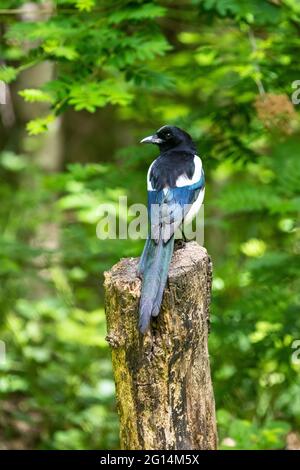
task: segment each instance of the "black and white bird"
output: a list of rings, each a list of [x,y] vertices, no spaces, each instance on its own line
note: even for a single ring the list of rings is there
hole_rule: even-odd
[[[139,264],[138,271],[142,281],[142,288],[139,309],[139,328],[142,334],[145,334],[149,327],[151,317],[156,317],[159,313],[162,301],[164,289],[167,281],[168,272],[174,248],[174,235],[177,229],[181,227],[184,222],[190,222],[199,211],[204,198],[205,185],[204,174],[200,157],[196,155],[196,148],[190,135],[178,127],[166,125],[162,127],[154,134],[143,139],[140,143],[150,143],[159,145],[160,154],[156,160],[150,165],[147,176],[149,232]]]

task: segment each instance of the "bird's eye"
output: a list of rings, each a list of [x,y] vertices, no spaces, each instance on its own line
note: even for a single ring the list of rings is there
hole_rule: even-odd
[[[166,133],[165,136],[166,138],[170,138],[171,137],[171,133]]]

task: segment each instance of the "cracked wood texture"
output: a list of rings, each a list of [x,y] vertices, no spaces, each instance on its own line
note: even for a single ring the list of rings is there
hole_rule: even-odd
[[[106,314],[108,335],[107,340],[111,346],[118,412],[120,419],[120,433],[121,449],[134,450],[216,449],[217,439],[214,398],[211,380],[208,349],[209,311],[211,284],[211,262],[206,250],[195,242],[190,242],[174,253],[169,272],[168,282],[165,290],[162,307],[159,316],[151,321],[151,328],[144,337],[138,332],[138,310],[141,282],[136,273],[138,258],[123,259],[105,274]]]

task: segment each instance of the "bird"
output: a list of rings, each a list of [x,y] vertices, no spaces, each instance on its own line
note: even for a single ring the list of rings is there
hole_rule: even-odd
[[[205,178],[201,159],[197,154],[196,147],[190,135],[182,129],[171,125],[164,125],[153,134],[142,139],[140,143],[156,144],[159,148],[160,154],[152,163],[148,169],[147,178],[148,209],[149,231],[138,266],[138,275],[142,281],[141,294],[139,305],[139,331],[144,335],[148,331],[152,317],[157,317],[159,313],[167,280],[169,268],[174,249],[174,238],[176,230],[182,227],[183,222],[189,223],[197,214],[203,202],[205,189]]]

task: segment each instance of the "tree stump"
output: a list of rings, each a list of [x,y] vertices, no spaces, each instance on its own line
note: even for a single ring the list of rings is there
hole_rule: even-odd
[[[211,262],[206,250],[194,242],[189,242],[185,247],[174,252],[169,272],[168,282],[165,290],[162,307],[158,319],[152,319],[150,331],[143,337],[138,331],[138,310],[141,282],[136,273],[138,258],[123,259],[105,274],[106,312],[108,334],[107,340],[111,346],[118,412],[120,419],[120,432],[121,448],[128,450],[165,450],[216,449],[217,439],[214,398],[211,381],[208,350],[209,312],[211,281]]]

